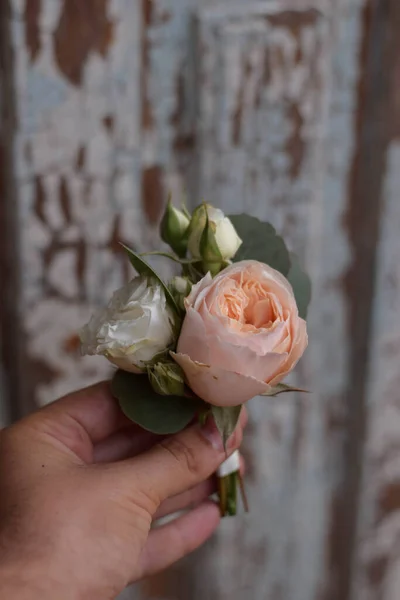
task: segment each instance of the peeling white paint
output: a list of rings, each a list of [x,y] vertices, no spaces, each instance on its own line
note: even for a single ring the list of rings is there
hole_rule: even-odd
[[[16,163],[22,254],[22,286],[21,311],[30,360],[43,362],[55,377],[38,382],[37,400],[42,403],[108,375],[111,369],[105,359],[81,358],[75,349],[77,329],[86,321],[93,307],[103,303],[124,278],[122,263],[112,246],[116,216],[121,215],[118,235],[139,248],[153,249],[159,244],[155,225],[150,226],[141,202],[141,177],[143,168],[159,167],[164,187],[178,198],[187,187],[192,206],[204,197],[229,212],[247,211],[273,222],[308,265],[314,282],[315,297],[310,316],[310,349],[298,377],[315,393],[307,403],[254,401],[251,407],[251,427],[244,449],[252,465],[248,479],[251,513],[247,519],[226,520],[212,544],[159,587],[165,597],[187,600],[181,581],[190,581],[191,599],[240,600],[248,596],[263,599],[317,600],[330,575],[325,554],[333,498],[340,473],[341,437],[326,434],[327,403],[339,403],[346,385],[346,302],[341,282],[350,260],[348,237],[342,226],[351,156],[362,0],[352,2],[305,0],[246,2],[186,0],[153,0],[153,24],[144,32],[140,1],[110,0],[107,13],[114,26],[113,40],[105,58],[90,52],[84,66],[81,87],[72,85],[56,65],[52,38],[62,10],[62,0],[43,0],[39,19],[42,48],[32,65],[24,42],[23,2],[12,0],[14,16],[12,31],[16,63],[15,79],[18,119]],[[151,117],[145,128],[142,122],[143,96],[143,42],[147,42],[146,91]],[[302,24],[298,31],[270,17],[293,10]],[[36,179],[43,187],[40,217],[34,216]],[[151,583],[136,587],[135,597],[151,598]],[[77,277],[77,258],[80,251],[83,272]],[[67,194],[61,203],[60,187],[63,180]]]
[[[358,527],[358,549],[354,561],[354,599],[373,600],[378,596],[384,600],[395,600],[399,593],[397,572],[400,553],[400,505],[397,509],[398,496],[392,496],[391,509],[385,514],[380,506],[380,499],[393,492],[393,485],[400,491],[400,457],[399,434],[400,412],[400,377],[399,373],[400,357],[400,266],[399,262],[400,250],[400,206],[398,196],[400,181],[400,143],[393,142],[388,152],[384,196],[384,207],[379,246],[373,328],[368,391],[369,409],[363,471],[363,482]],[[385,566],[376,580],[370,580],[369,571],[378,557]]]

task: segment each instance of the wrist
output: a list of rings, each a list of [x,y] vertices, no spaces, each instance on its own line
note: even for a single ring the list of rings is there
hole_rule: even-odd
[[[16,558],[5,557],[0,552],[0,599],[17,600],[90,600],[94,598],[112,597],[108,594],[105,596],[102,589],[92,590],[92,586],[82,585],[81,589],[78,585],[73,586],[74,577],[64,577],[66,570],[62,567],[56,569],[50,565],[50,561],[25,558]],[[57,573],[63,575],[57,578]]]
[[[7,598],[7,600],[55,600],[69,600],[69,596],[65,595],[66,590],[57,590],[46,569],[44,568],[34,560],[30,561],[20,560],[11,560],[0,558],[0,598]]]

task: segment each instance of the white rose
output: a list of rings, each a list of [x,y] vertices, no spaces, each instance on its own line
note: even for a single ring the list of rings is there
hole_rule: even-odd
[[[189,228],[189,233],[188,248],[194,258],[203,257],[207,250],[201,248],[201,238],[206,225],[206,216],[208,216],[208,220],[214,234],[215,241],[222,260],[226,261],[232,258],[236,253],[242,242],[229,218],[224,215],[223,211],[208,204],[198,206],[193,215],[191,224]]]
[[[144,363],[152,360],[155,355],[164,351],[174,340],[173,326],[174,316],[167,304],[164,290],[156,280],[150,281],[144,277],[136,277],[132,281],[115,292],[108,306],[94,314],[87,325],[83,327],[80,333],[83,354],[94,355],[98,354],[103,355],[120,368],[132,372],[138,372],[145,367]]]

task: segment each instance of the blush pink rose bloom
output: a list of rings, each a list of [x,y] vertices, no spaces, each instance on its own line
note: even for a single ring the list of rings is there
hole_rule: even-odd
[[[194,288],[185,300],[186,315],[178,342],[177,352],[172,354],[175,361],[181,366],[192,390],[201,398],[211,404],[219,406],[237,406],[257,395],[265,393],[278,383],[294,368],[307,346],[308,341],[305,321],[299,317],[296,303],[291,285],[283,275],[263,263],[250,260],[239,262],[226,268],[213,279],[208,273]]]

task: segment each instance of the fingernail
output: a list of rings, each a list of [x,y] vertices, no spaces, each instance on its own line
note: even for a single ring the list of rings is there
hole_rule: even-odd
[[[209,416],[205,424],[201,428],[201,432],[202,434],[212,446],[216,450],[219,452],[223,452],[224,448],[223,447],[223,441],[212,416]]]

